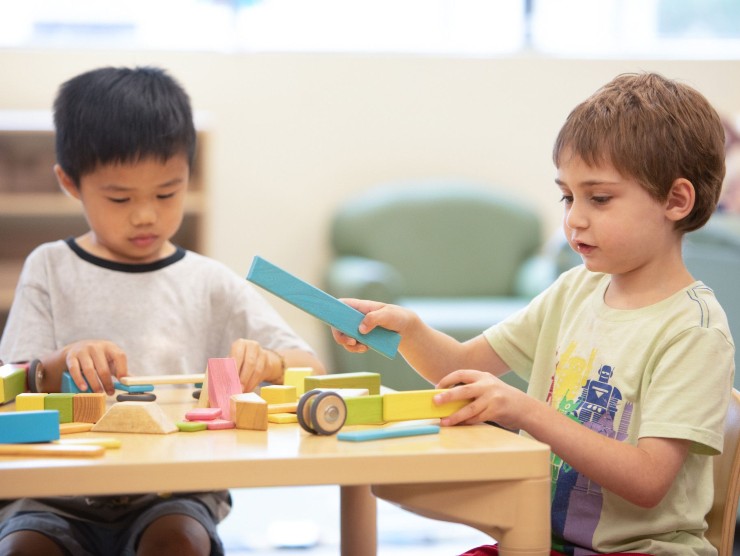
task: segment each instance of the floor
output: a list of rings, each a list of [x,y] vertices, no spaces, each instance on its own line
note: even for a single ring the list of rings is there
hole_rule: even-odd
[[[232,512],[220,525],[220,532],[228,556],[338,556],[340,543],[339,528],[339,488],[331,486],[238,489],[231,491],[234,504]],[[383,501],[378,501],[378,556],[454,556],[472,547],[490,542],[490,538],[478,531],[461,525],[430,520],[407,512]],[[733,556],[740,556],[740,531],[736,537]]]
[[[220,525],[219,529],[228,556],[338,556],[340,552],[339,514],[339,488],[332,486],[314,486],[232,490],[233,511]],[[490,542],[489,537],[469,527],[427,519],[405,511],[383,501],[378,501],[378,556],[449,556],[462,553],[472,547]]]

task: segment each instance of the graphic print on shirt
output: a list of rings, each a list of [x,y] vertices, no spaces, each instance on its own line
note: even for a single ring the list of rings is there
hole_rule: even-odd
[[[608,364],[596,364],[597,351],[593,348],[586,359],[578,354],[575,342],[571,342],[558,360],[555,373],[552,379],[547,401],[566,416],[603,435],[620,440],[626,439],[632,412],[632,403],[624,403],[620,390],[609,383],[615,370]],[[591,547],[594,533],[600,517],[603,500],[600,486],[576,471],[553,453],[551,459],[552,482],[551,487],[553,548],[567,554],[577,554],[576,546]]]

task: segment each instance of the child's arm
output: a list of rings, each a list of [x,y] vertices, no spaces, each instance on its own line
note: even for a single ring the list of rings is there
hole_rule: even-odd
[[[462,343],[451,337],[426,325],[414,312],[399,306],[372,301],[352,299],[341,300],[366,315],[358,328],[361,333],[367,333],[378,325],[397,332],[401,335],[399,350],[408,363],[420,374],[430,381],[436,383],[449,373],[459,368],[473,368],[482,370],[498,376],[509,370],[508,366],[502,360],[493,350],[482,335]],[[334,329],[332,333],[336,341],[350,351],[359,353],[367,351],[368,347]]]
[[[61,378],[64,371],[68,370],[77,387],[83,391],[88,391],[88,383],[94,392],[105,391],[109,396],[115,392],[112,376],[121,377],[127,375],[127,363],[126,356],[122,349],[112,342],[104,340],[81,340],[68,345],[41,358],[41,371],[37,370],[37,388],[43,392],[59,392],[61,388]]]
[[[486,373],[472,370],[459,370],[448,375],[437,384],[437,388],[450,389],[435,396],[436,404],[465,399],[473,400],[453,415],[440,421],[442,425],[470,424],[486,421],[494,421],[507,428],[524,430],[536,439],[550,445],[553,452],[582,474],[633,504],[648,508],[653,507],[661,501],[671,486],[688,453],[689,441],[663,438],[641,438],[636,446],[604,436],[567,417],[544,403]]]
[[[268,382],[274,384],[283,384],[285,369],[291,367],[312,367],[315,374],[324,374],[325,370],[323,365],[312,353],[297,349],[276,351],[264,348],[256,341],[243,339],[239,339],[232,344],[229,356],[235,359],[243,391],[250,392],[263,382]]]

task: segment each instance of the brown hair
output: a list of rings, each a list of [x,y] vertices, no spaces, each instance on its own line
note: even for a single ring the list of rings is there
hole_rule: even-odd
[[[666,200],[672,184],[677,178],[685,178],[693,184],[695,191],[695,204],[690,214],[676,224],[676,230],[687,232],[700,228],[705,224],[717,206],[725,173],[724,150],[724,130],[719,116],[703,95],[691,87],[652,73],[619,75],[574,109],[559,132],[553,151],[554,164],[558,166],[566,151],[581,158],[586,164],[593,166],[609,162],[620,174],[636,179],[654,199],[661,201]]]

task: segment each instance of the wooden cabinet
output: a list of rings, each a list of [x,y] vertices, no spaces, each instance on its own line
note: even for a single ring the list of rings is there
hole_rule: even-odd
[[[0,334],[4,327],[24,258],[39,244],[80,234],[88,230],[79,202],[62,193],[53,174],[55,159],[54,136],[51,113],[47,111],[0,111]],[[206,162],[204,156],[207,139],[205,131],[199,129],[197,150],[183,224],[174,239],[175,243],[193,251],[202,252],[204,247],[205,191],[203,175]]]

